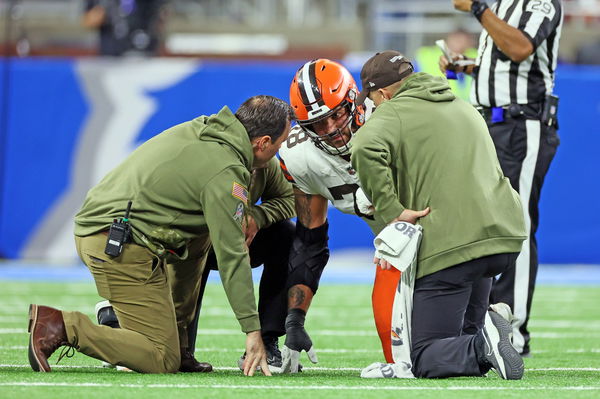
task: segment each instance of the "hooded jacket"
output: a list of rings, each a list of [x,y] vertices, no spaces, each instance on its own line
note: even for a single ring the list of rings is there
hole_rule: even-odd
[[[494,254],[519,252],[526,237],[523,212],[518,194],[511,187],[509,181],[502,173],[493,143],[484,120],[472,106],[454,96],[444,78],[418,72],[406,78],[393,98],[379,105],[371,117],[353,138],[351,161],[357,171],[365,194],[372,200],[376,211],[387,224],[399,216],[404,209],[421,210],[430,207],[431,212],[417,222],[423,226],[423,238],[418,256],[417,279],[463,262]]]
[[[200,117],[169,129],[142,144],[122,163],[113,170],[96,186],[89,191],[82,208],[75,218],[75,236],[85,236],[107,230],[114,219],[123,217],[129,199],[133,202],[130,217],[134,242],[148,248],[158,256],[177,266],[177,260],[185,259],[188,254],[187,245],[192,239],[209,232],[218,263],[220,276],[230,303],[244,332],[260,330],[254,295],[249,257],[244,241],[242,222],[248,202],[248,189],[253,156],[251,144],[245,128],[228,108],[224,107],[218,114]]]
[[[277,222],[294,217],[295,215],[294,197],[292,185],[285,177],[282,170],[278,158],[274,157],[269,162],[266,167],[253,170],[251,178],[250,189],[250,200],[247,214],[253,217],[259,229],[266,228]],[[260,204],[255,203],[260,199]]]

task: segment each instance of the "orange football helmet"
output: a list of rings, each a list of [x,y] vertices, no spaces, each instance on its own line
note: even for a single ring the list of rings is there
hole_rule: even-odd
[[[294,109],[298,124],[304,129],[317,147],[332,155],[344,155],[349,153],[349,141],[339,148],[328,144],[329,139],[337,135],[349,125],[352,135],[364,122],[365,117],[364,106],[356,106],[355,101],[359,92],[354,79],[347,69],[338,63],[327,59],[316,59],[305,64],[297,71],[290,88],[290,103]],[[315,132],[312,125],[327,118],[342,107],[346,107],[348,114],[348,119],[342,128],[326,134],[320,135]]]

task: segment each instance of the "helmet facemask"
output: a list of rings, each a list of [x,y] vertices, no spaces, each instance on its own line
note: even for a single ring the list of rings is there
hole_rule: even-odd
[[[349,154],[350,148],[350,141],[354,133],[354,121],[356,114],[356,108],[353,103],[349,103],[348,101],[344,101],[341,105],[321,117],[308,121],[298,121],[299,125],[308,135],[315,145],[320,149],[332,155],[345,155]],[[347,109],[344,116],[346,119],[342,126],[330,132],[323,134],[319,134],[314,130],[314,125],[319,122],[329,118],[343,108]],[[340,136],[344,142],[341,146],[335,146],[329,143],[337,136]]]
[[[349,142],[354,132],[364,121],[364,108],[356,106],[355,101],[358,95],[358,90],[351,74],[341,65],[333,61],[325,59],[318,59],[306,63],[297,71],[290,88],[290,102],[296,114],[298,124],[312,140],[316,147],[329,154],[336,155],[349,155],[350,144]],[[316,133],[332,128],[331,123],[315,128],[315,124],[332,117],[335,121],[334,126],[341,126],[331,131],[320,134]],[[344,123],[334,116],[342,109],[346,110]],[[337,138],[341,135],[343,142]]]

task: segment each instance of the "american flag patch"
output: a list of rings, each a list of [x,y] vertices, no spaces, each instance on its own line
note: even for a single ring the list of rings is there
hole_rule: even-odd
[[[247,204],[248,196],[248,192],[246,188],[240,184],[234,181],[232,191],[232,195],[236,198],[240,199],[246,206]]]

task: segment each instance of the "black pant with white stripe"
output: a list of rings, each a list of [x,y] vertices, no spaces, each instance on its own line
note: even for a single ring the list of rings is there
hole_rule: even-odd
[[[509,178],[512,186],[519,194],[523,205],[526,227],[530,233],[516,262],[516,267],[505,272],[494,282],[489,303],[505,302],[512,308],[515,318],[513,325],[513,345],[522,354],[529,354],[529,336],[528,323],[538,266],[537,242],[535,236],[539,220],[538,204],[544,179],[559,144],[559,139],[554,126],[549,127],[544,125],[538,120],[522,117],[504,120],[504,122],[488,125],[504,175]]]

